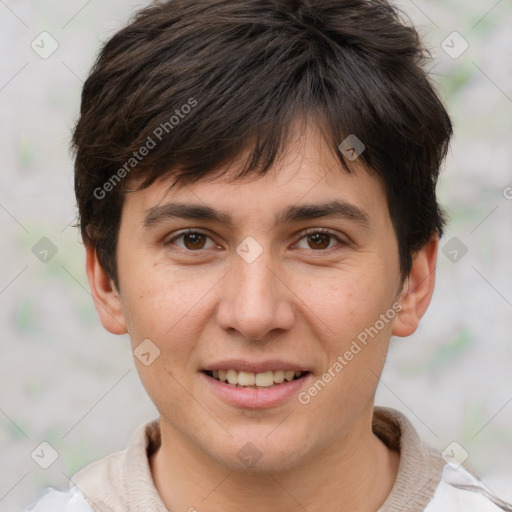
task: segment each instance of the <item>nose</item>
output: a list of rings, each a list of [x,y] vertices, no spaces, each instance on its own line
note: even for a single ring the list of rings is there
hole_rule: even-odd
[[[263,340],[277,330],[290,330],[295,320],[295,314],[293,304],[293,293],[287,285],[285,277],[272,262],[268,250],[264,250],[262,254],[254,261],[249,263],[242,258],[237,256],[232,269],[223,281],[219,306],[217,312],[217,320],[220,327],[227,331],[237,331],[243,338],[253,340]]]

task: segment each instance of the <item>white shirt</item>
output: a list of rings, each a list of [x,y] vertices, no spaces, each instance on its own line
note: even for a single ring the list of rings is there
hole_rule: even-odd
[[[512,507],[493,495],[478,478],[462,466],[446,463],[438,452],[420,440],[413,426],[402,413],[390,408],[374,407],[373,431],[389,447],[400,451],[400,461],[396,481],[389,495],[377,512],[512,512]],[[149,458],[160,446],[159,422],[155,420],[142,425],[134,434],[126,450],[114,453],[85,467],[73,476],[70,489],[62,492],[50,488],[27,512],[168,512],[154,485],[150,469]]]

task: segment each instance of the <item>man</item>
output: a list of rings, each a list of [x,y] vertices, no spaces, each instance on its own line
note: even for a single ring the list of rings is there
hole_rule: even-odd
[[[159,419],[141,426],[125,451],[111,455],[77,472],[67,493],[49,492],[33,510],[158,511],[320,510],[401,511],[511,510],[462,467],[446,463],[436,451],[421,442],[408,420],[396,410],[374,407],[375,394],[391,337],[412,335],[429,304],[434,286],[437,250],[444,223],[434,190],[452,132],[450,120],[421,66],[424,51],[413,28],[403,24],[395,10],[384,1],[179,0],[152,5],[106,43],[83,89],[81,112],[73,140],[76,151],[75,184],[90,287],[103,327],[115,334],[129,333],[142,383],[160,413]]]

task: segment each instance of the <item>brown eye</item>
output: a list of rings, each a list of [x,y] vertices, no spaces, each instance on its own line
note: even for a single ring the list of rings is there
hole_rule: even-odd
[[[315,252],[325,252],[333,250],[342,250],[347,246],[347,242],[334,233],[324,229],[312,228],[305,232],[304,232],[297,245],[298,248],[308,250],[312,250]]]
[[[307,237],[310,248],[315,249],[325,249],[329,247],[331,239],[331,235],[323,233],[315,233]]]
[[[185,247],[190,250],[194,250],[201,249],[205,246],[206,236],[200,233],[191,233],[182,235]]]
[[[167,246],[175,246],[182,250],[191,252],[214,247],[215,245],[211,237],[204,233],[198,231],[190,230],[178,234],[167,242]]]

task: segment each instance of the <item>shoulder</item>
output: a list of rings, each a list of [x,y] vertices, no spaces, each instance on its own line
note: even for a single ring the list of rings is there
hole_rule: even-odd
[[[59,491],[55,489],[47,489],[45,493],[33,504],[23,512],[93,512],[93,509],[89,505],[84,497],[78,490],[76,487],[73,487],[66,491]]]
[[[421,441],[411,422],[400,412],[391,408],[375,407],[373,422],[373,431],[389,448],[400,452],[400,463],[395,483],[391,492],[379,512],[387,512],[421,510],[429,512],[512,512],[512,506],[506,503],[498,497],[476,476],[460,464],[446,460],[436,449]]]
[[[51,488],[47,489],[40,499],[24,512],[93,512],[93,510],[114,511],[112,510],[126,511],[130,509],[131,502],[138,497],[142,489],[154,490],[147,452],[153,450],[160,441],[159,421],[153,420],[142,425],[135,431],[126,449],[112,453],[87,465],[72,476],[70,489],[66,491],[59,491]],[[139,508],[144,511],[144,506]]]
[[[441,481],[432,500],[424,511],[427,512],[444,512],[448,511],[459,512],[495,512],[512,511],[512,505],[507,504],[498,497],[489,489],[475,476],[461,466],[457,467],[451,464],[447,464],[443,470]]]

